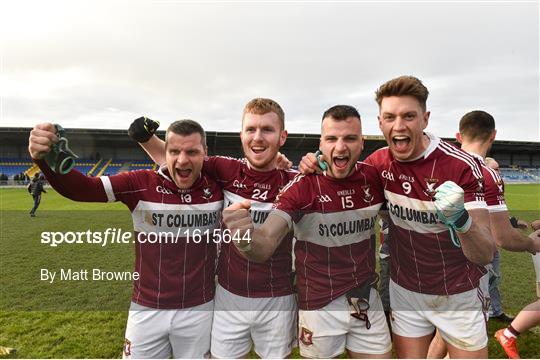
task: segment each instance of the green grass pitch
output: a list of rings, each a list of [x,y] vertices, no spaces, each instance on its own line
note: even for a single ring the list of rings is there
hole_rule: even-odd
[[[7,358],[117,358],[121,356],[128,307],[131,295],[131,281],[75,282],[50,284],[39,280],[40,268],[91,268],[96,267],[112,271],[130,271],[133,267],[133,245],[111,244],[104,247],[93,244],[74,244],[52,247],[40,243],[40,232],[45,231],[79,231],[89,229],[93,231],[115,228],[130,232],[132,227],[130,214],[122,204],[77,203],[63,198],[52,190],[43,195],[37,218],[30,218],[28,212],[32,205],[32,200],[25,189],[0,189],[0,345],[18,349]],[[523,307],[536,299],[534,272],[530,254],[502,251],[502,289],[504,312],[515,315]],[[506,191],[508,204],[512,214],[529,221],[540,217],[540,184],[524,185],[507,185]],[[522,357],[536,358],[540,355],[539,327],[520,336],[519,343]],[[494,331],[505,324],[489,321],[489,353],[491,358],[505,358],[504,354],[493,338]],[[300,357],[296,349],[292,357]]]

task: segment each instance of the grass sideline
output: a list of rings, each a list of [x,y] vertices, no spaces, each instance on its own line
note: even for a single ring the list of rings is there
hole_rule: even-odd
[[[108,246],[105,250],[91,246],[74,251],[71,246],[48,248],[39,243],[39,234],[45,227],[61,230],[72,229],[74,225],[81,226],[86,223],[96,223],[96,230],[108,227],[120,227],[131,230],[131,218],[121,203],[108,204],[78,203],[63,198],[52,190],[43,195],[37,218],[29,218],[28,213],[33,201],[25,189],[0,189],[0,345],[16,348],[17,352],[5,358],[117,358],[121,356],[127,312],[131,291],[131,282],[108,282],[94,288],[75,284],[69,288],[53,287],[38,281],[20,281],[31,276],[37,277],[35,270],[43,264],[79,267],[99,265],[120,269],[131,269],[133,262],[133,249],[129,246]],[[502,251],[501,266],[503,276],[501,287],[505,312],[515,315],[524,306],[536,299],[535,295],[534,272],[529,254]],[[513,215],[530,221],[540,212],[540,184],[506,185],[507,201]],[[520,336],[519,340],[521,356],[525,358],[535,358],[540,354],[539,327]],[[493,338],[493,332],[505,324],[489,321],[489,355],[493,358],[506,358],[504,354]],[[114,310],[102,311],[63,311],[62,308],[93,309],[97,307]],[[54,302],[52,311],[41,311],[43,304]],[[295,350],[293,357],[298,358],[299,354]]]

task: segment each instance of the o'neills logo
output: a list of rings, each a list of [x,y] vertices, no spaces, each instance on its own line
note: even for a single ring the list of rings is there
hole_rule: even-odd
[[[433,197],[435,194],[435,186],[438,182],[440,180],[433,178],[424,178],[425,184],[426,184],[426,188],[424,191],[425,194],[431,197]]]
[[[363,191],[364,196],[363,198],[365,202],[370,202],[372,201],[374,197],[370,192],[370,185],[363,185],[361,187]]]

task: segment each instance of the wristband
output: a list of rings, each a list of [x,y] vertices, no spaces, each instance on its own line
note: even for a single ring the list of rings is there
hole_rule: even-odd
[[[72,170],[75,165],[75,158],[79,157],[69,149],[68,145],[68,141],[65,135],[65,130],[59,124],[55,124],[56,132],[58,138],[58,142],[52,145],[51,150],[46,156],[45,160],[51,169],[56,173],[63,175],[68,173]]]
[[[519,228],[518,223],[518,219],[515,217],[513,216],[509,218],[510,223],[513,228]]]
[[[457,232],[463,233],[467,232],[470,228],[472,224],[472,220],[470,216],[466,210],[464,210],[460,215],[460,217],[456,220],[454,224]]]
[[[326,171],[328,168],[328,166],[326,162],[320,160],[320,155],[321,157],[322,153],[320,150],[317,150],[317,152],[315,154],[318,164],[319,167],[324,171]]]

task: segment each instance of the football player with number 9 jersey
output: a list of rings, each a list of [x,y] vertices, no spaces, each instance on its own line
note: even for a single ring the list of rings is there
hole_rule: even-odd
[[[487,357],[487,338],[483,311],[484,297],[479,288],[479,281],[485,272],[484,265],[491,261],[495,248],[489,229],[489,216],[484,199],[482,171],[476,159],[458,148],[425,131],[431,114],[426,109],[428,90],[416,77],[402,76],[384,83],[376,92],[376,99],[379,106],[379,126],[389,146],[369,155],[366,162],[376,167],[383,185],[391,221],[389,232],[393,240],[390,246],[391,270],[390,299],[392,310],[392,328],[398,358],[412,357],[425,358],[433,332],[436,327],[448,346],[450,357]]]

